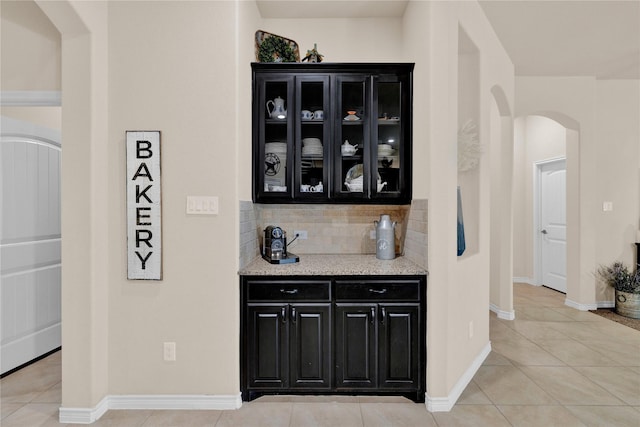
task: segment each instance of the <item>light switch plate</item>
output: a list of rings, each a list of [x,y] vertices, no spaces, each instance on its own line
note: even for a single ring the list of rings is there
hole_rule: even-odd
[[[603,211],[613,211],[613,202],[609,201],[604,201],[603,204]]]
[[[217,196],[187,196],[186,209],[186,214],[197,215],[217,215],[219,211],[219,204]]]

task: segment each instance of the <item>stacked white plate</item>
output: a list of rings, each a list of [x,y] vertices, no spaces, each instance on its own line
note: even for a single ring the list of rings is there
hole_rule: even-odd
[[[321,140],[318,138],[303,138],[302,141],[303,146],[302,149],[302,155],[305,156],[313,156],[311,157],[320,156],[320,158],[323,154],[323,146]]]
[[[284,142],[269,142],[265,143],[265,185],[280,187],[285,185],[286,175],[286,164],[287,144]],[[282,190],[270,190],[271,191],[284,191]]]
[[[390,144],[379,144],[378,147],[378,155],[379,157],[383,157],[392,155],[395,151]]]

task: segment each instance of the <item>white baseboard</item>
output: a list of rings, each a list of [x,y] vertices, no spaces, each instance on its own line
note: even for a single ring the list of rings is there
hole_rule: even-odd
[[[230,410],[239,409],[242,405],[241,393],[237,395],[124,395],[106,396],[93,408],[67,408],[61,407],[59,411],[59,422],[70,424],[90,424],[96,421],[108,410],[121,410],[125,409],[134,410]]]
[[[490,304],[490,311],[496,313],[497,317],[504,320],[514,320],[515,318],[515,312],[514,310],[508,311],[502,310],[494,304]]]
[[[542,285],[536,284],[534,279],[529,277],[513,277],[512,281],[515,283],[523,283],[535,286],[540,286]]]
[[[565,300],[565,305],[579,310],[582,311],[596,310],[598,307],[598,303],[584,304],[573,301],[567,298]]]
[[[596,303],[597,307],[598,308],[615,308],[615,301],[599,301]]]
[[[94,408],[69,408],[61,407],[59,410],[59,423],[64,424],[90,424],[98,420],[109,408],[109,396],[105,396]]]
[[[448,396],[444,397],[432,397],[427,394],[425,398],[425,404],[429,412],[449,412],[453,407],[461,395],[473,378],[477,371],[491,351],[491,343],[488,342],[457,382],[452,389]]]

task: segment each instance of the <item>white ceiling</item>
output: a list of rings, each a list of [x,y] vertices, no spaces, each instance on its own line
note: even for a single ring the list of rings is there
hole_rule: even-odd
[[[602,79],[621,78],[640,78],[640,0],[573,0],[569,1],[553,0],[522,1],[518,0],[480,0],[479,2],[515,66],[516,75],[549,76],[595,76]],[[266,18],[352,18],[375,17],[401,17],[404,13],[408,0],[356,0],[352,1],[336,0],[257,0],[258,7],[262,16]]]
[[[640,0],[615,1],[611,0],[591,1],[509,1],[481,0],[480,4],[515,66],[516,75],[549,76],[595,76],[602,79],[621,78],[640,78]]]

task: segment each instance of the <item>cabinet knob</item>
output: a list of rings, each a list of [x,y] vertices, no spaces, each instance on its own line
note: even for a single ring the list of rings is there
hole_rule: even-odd
[[[284,306],[282,307],[281,308],[281,314],[282,322],[285,323],[286,323],[287,319],[287,308],[288,307]]]
[[[382,307],[381,310],[381,314],[380,321],[383,325],[384,324],[386,317],[386,311],[385,307]]]
[[[290,315],[291,321],[295,323],[296,321],[297,314],[296,313],[296,309],[295,307],[291,307],[291,317]]]
[[[369,288],[369,291],[370,293],[383,294],[387,292],[387,289],[385,288],[381,289],[377,289]]]
[[[373,323],[375,322],[376,314],[376,307],[371,307],[371,318],[370,322]]]
[[[280,292],[284,294],[296,294],[298,293],[298,289],[289,289],[291,290],[284,289],[280,289]]]

